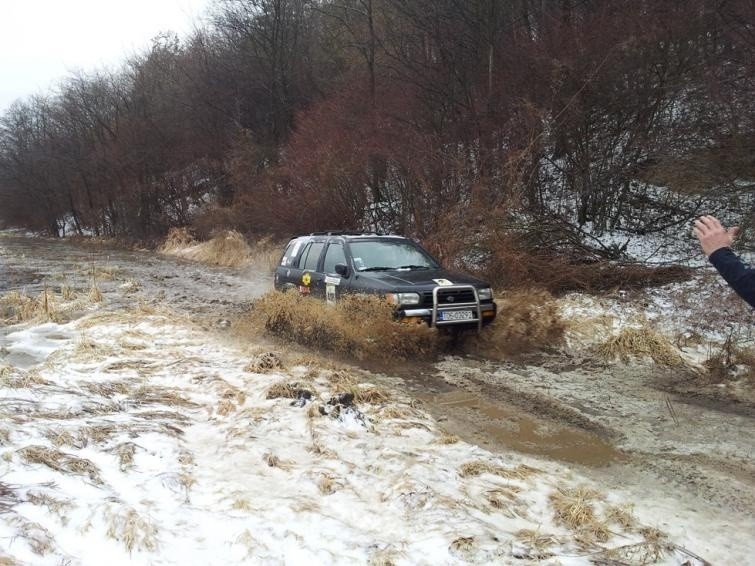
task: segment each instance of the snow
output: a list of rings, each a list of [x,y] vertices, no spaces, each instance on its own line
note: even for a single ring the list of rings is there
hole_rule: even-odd
[[[465,442],[445,443],[439,425],[396,390],[387,391],[390,400],[379,405],[364,403],[342,410],[338,417],[320,414],[312,405],[326,405],[335,392],[329,370],[300,366],[265,374],[244,371],[250,354],[202,330],[164,314],[118,311],[107,316],[96,313],[66,324],[45,324],[14,329],[5,337],[9,352],[24,352],[38,363],[30,371],[13,367],[4,373],[5,386],[0,391],[0,440],[0,481],[20,500],[0,515],[0,549],[25,564],[124,564],[349,564],[383,560],[403,564],[510,563],[521,558],[538,559],[522,530],[553,536],[538,564],[589,564],[601,548],[614,548],[643,541],[639,529],[612,526],[609,541],[587,548],[579,546],[577,534],[556,521],[550,497],[559,489],[600,488],[569,467],[512,453],[497,455]],[[689,558],[678,547],[716,556],[735,556],[733,549],[712,546],[703,529],[683,530],[670,523],[663,528],[673,533],[676,550],[667,551],[663,563],[680,564]],[[54,469],[24,456],[29,446],[45,447],[90,462],[94,473],[73,465]],[[276,382],[309,381],[314,397],[301,408],[288,399],[267,399],[267,389]],[[660,525],[668,510],[643,505],[638,513],[647,526]],[[597,513],[626,501],[626,494],[607,492],[593,502]],[[484,463],[488,472],[461,473],[469,463]],[[504,503],[493,504],[492,494],[501,494]]]
[[[612,294],[601,296],[571,293],[559,300],[562,319],[571,321],[566,337],[567,348],[575,350],[588,349],[616,335],[626,328],[651,328],[679,346],[682,355],[693,365],[698,365],[708,358],[711,350],[721,346],[727,339],[734,339],[742,348],[755,343],[755,311],[736,295],[712,268],[695,272],[689,280],[635,292],[619,290]]]

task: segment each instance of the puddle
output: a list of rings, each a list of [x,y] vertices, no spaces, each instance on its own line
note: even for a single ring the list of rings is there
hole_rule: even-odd
[[[0,336],[0,359],[6,364],[22,369],[28,369],[43,362],[54,352],[72,340],[73,335],[61,329],[60,325],[53,323],[47,323],[40,325],[18,330],[12,329],[4,329]]]
[[[24,352],[11,352],[3,360],[6,365],[9,365],[22,370],[27,370],[38,364],[43,360],[28,353]]]
[[[564,427],[525,415],[520,409],[499,403],[492,403],[465,391],[457,390],[435,395],[419,395],[429,406],[433,413],[445,415],[449,417],[446,428],[461,428],[450,431],[460,436],[477,429],[492,442],[500,444],[523,453],[538,455],[567,462],[591,466],[603,466],[621,458],[620,452],[607,442],[592,433]]]

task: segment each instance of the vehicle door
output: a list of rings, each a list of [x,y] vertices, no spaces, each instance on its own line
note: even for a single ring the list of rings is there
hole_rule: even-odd
[[[275,270],[274,282],[276,289],[280,289],[284,290],[292,286],[298,286],[299,276],[292,275],[292,271],[295,270],[295,266],[299,258],[299,253],[302,250],[305,238],[295,238],[290,241],[286,248],[279,264]]]
[[[280,264],[276,270],[277,278],[275,282],[277,288],[283,289],[298,288],[301,282],[302,269],[299,266],[302,255],[310,240],[308,237],[301,237],[291,241],[286,250]]]
[[[345,253],[344,244],[342,240],[331,240],[328,244],[323,260],[322,275],[322,279],[318,281],[320,288],[318,288],[318,293],[325,297],[328,303],[335,303],[341,296],[348,287],[349,281],[349,277],[344,277],[336,272],[336,265],[341,264],[348,264]]]
[[[325,247],[325,240],[313,240],[307,244],[301,253],[297,267],[297,273],[300,274],[298,285],[299,290],[303,294],[308,294],[312,293],[319,294],[319,284],[323,279],[323,275],[319,269],[321,257]]]

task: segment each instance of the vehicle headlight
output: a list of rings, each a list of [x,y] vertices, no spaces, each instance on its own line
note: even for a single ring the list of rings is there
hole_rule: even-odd
[[[389,302],[396,305],[415,305],[419,304],[420,300],[419,294],[415,293],[390,293],[385,296]]]
[[[484,300],[491,300],[492,298],[492,289],[490,288],[483,288],[485,289],[480,289],[477,291],[478,297],[481,301]]]

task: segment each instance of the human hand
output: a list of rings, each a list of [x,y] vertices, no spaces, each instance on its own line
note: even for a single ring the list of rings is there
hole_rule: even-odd
[[[695,221],[693,231],[697,237],[705,254],[709,257],[713,253],[719,249],[731,246],[739,231],[739,227],[733,227],[728,230],[722,226],[718,219],[710,215],[702,216]]]

